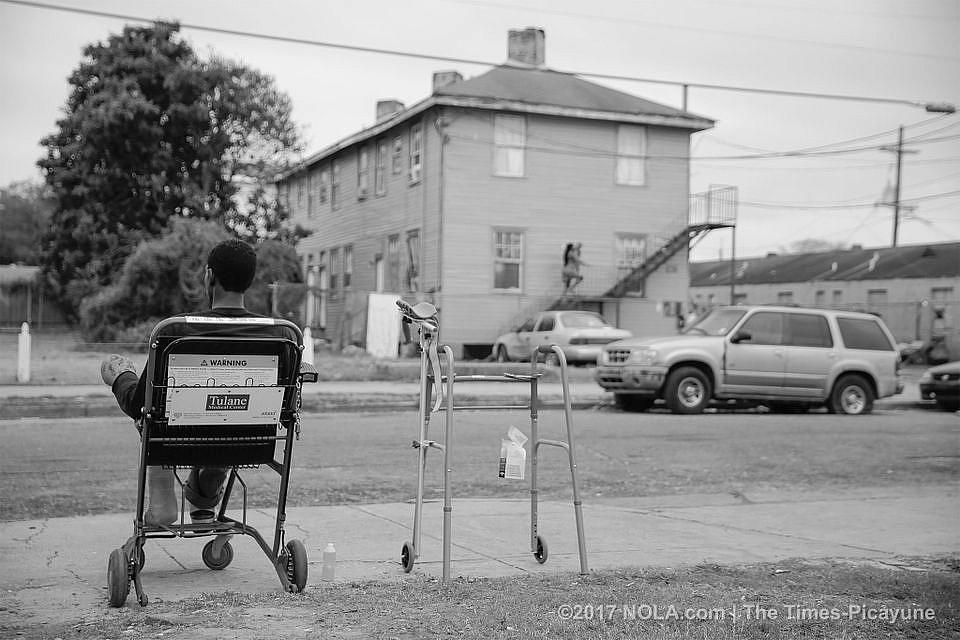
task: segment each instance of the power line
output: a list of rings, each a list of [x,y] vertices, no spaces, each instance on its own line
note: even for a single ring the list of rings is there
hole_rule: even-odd
[[[840,43],[809,40],[789,37],[684,25],[630,18],[599,16],[595,14],[540,8],[535,9],[537,13],[618,23],[626,23],[633,24],[648,28],[667,29],[728,36],[744,37],[761,40],[768,40],[780,43],[789,43],[867,52],[874,52],[906,56],[952,60],[958,60],[956,56],[896,50]],[[484,7],[493,7],[517,11],[530,11],[531,9],[509,4],[494,2],[484,2],[477,0],[446,0],[447,2]]]
[[[591,78],[657,84],[686,88],[693,88],[786,96],[905,105],[936,110],[949,108],[953,110],[953,105],[939,104],[922,101],[893,98],[785,90],[666,80],[633,76],[574,71],[565,73]],[[497,62],[361,46],[217,27],[179,22],[181,28],[214,33],[350,51],[471,65],[500,66]],[[32,0],[0,0],[4,3],[137,22],[154,23],[159,21],[138,16],[36,2]]]

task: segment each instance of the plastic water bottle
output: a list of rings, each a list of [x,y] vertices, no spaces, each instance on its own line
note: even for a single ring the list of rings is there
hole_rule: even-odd
[[[336,559],[336,551],[333,543],[329,542],[325,548],[322,555],[322,562],[321,579],[325,581],[332,581],[335,579]]]

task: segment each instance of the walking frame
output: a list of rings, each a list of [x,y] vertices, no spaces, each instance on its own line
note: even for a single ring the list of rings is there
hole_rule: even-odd
[[[572,411],[565,354],[558,345],[539,345],[531,354],[530,374],[470,375],[455,375],[453,349],[448,345],[438,346],[440,326],[436,307],[424,301],[412,306],[398,299],[405,336],[409,339],[409,326],[416,328],[420,350],[420,389],[418,410],[419,436],[412,445],[418,452],[418,469],[412,540],[404,543],[401,550],[401,564],[405,572],[411,571],[421,549],[424,484],[427,450],[433,448],[444,453],[442,560],[442,579],[445,583],[450,577],[452,494],[450,479],[452,470],[451,457],[454,412],[460,410],[529,410],[531,422],[531,444],[530,500],[531,504],[530,550],[539,564],[546,563],[548,556],[547,542],[538,529],[538,456],[541,445],[559,447],[567,452],[571,477],[581,575],[589,573],[573,438]],[[538,394],[538,383],[543,374],[538,369],[541,359],[554,354],[558,362],[562,387],[566,441],[541,439],[538,435],[540,401]],[[530,383],[530,404],[502,405],[454,405],[454,382],[493,382]],[[438,412],[445,405],[444,439],[442,443],[428,439],[429,424],[432,413]],[[443,376],[439,353],[443,351],[447,375]]]
[[[230,540],[233,535],[250,535],[271,562],[285,591],[301,592],[307,580],[307,555],[302,541],[294,539],[284,543],[285,513],[294,438],[299,439],[301,384],[318,380],[314,367],[302,361],[303,337],[299,328],[288,320],[254,317],[241,318],[181,316],[160,321],[150,335],[143,414],[137,428],[142,431],[134,534],[110,555],[108,565],[109,604],[115,607],[123,606],[132,580],[141,607],[149,603],[140,581],[145,559],[144,546],[147,539],[213,537],[203,548],[201,558],[208,568],[221,571],[231,563],[234,555]],[[215,520],[211,523],[185,522],[184,484],[175,470],[199,466],[230,469]],[[273,545],[247,521],[247,486],[237,470],[265,465],[280,475]],[[167,525],[153,525],[144,523],[147,466],[172,468],[180,488],[180,521]],[[239,520],[226,515],[229,498],[238,483],[242,492],[242,509]],[[283,457],[276,461],[277,448],[282,443]]]

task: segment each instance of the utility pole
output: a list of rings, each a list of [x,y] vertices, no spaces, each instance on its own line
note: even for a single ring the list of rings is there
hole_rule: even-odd
[[[886,202],[881,204],[892,207],[894,211],[893,218],[892,247],[896,247],[898,242],[898,235],[901,211],[909,207],[902,207],[901,200],[902,156],[906,153],[918,153],[918,150],[905,150],[903,147],[903,135],[904,127],[900,126],[898,132],[898,141],[896,147],[881,147],[881,150],[892,152],[896,154],[896,173],[893,202]]]

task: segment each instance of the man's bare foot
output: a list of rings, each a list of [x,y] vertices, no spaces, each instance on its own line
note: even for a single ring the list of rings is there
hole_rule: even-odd
[[[108,358],[102,361],[100,369],[102,380],[108,385],[112,386],[117,377],[122,373],[127,371],[136,374],[136,368],[133,362],[128,358],[115,354],[111,354]]]

